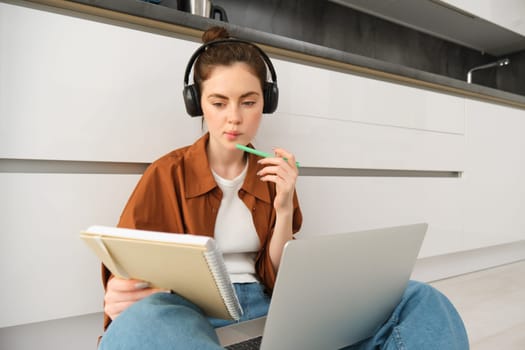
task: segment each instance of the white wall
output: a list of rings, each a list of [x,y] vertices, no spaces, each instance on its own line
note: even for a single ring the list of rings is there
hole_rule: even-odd
[[[98,263],[78,238],[79,231],[92,224],[114,225],[140,174],[48,173],[34,161],[33,172],[13,173],[6,164],[11,159],[105,162],[110,166],[116,162],[150,162],[172,149],[192,142],[200,133],[200,119],[187,118],[181,100],[182,80],[185,63],[198,44],[173,35],[78,17],[0,2],[0,212],[0,276],[7,284],[3,285],[0,300],[0,328],[101,311],[102,299]],[[305,218],[303,236],[425,221],[431,225],[420,258],[525,240],[525,220],[523,214],[525,160],[521,135],[525,133],[525,111],[275,59],[281,93],[278,113],[264,118],[256,144],[265,151],[277,145],[293,150],[304,167],[463,171],[465,176],[459,178],[407,177],[342,177],[302,176],[297,185]]]
[[[464,225],[462,239],[466,242],[471,242],[480,247],[525,239],[525,142],[523,136],[525,132],[525,111],[477,101],[467,101],[466,108],[467,119],[466,124],[467,131],[466,138],[467,155],[465,167],[463,204],[464,208]]]
[[[182,93],[181,82],[188,55],[197,47],[197,43],[178,40],[176,46],[172,37],[4,3],[0,3],[0,113],[2,117],[0,127],[0,156],[6,158],[52,159],[149,162],[169,149],[190,143],[200,132],[200,120],[188,118],[181,100]]]

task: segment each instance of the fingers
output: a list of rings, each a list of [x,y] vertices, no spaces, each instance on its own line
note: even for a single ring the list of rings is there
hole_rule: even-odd
[[[267,165],[257,173],[264,182],[269,180],[274,182],[280,179],[284,180],[294,178],[294,172],[290,170],[283,166],[277,165]]]
[[[273,203],[274,207],[278,212],[283,213],[290,212],[293,208],[293,195],[298,174],[298,170],[296,165],[295,156],[286,150],[277,148],[278,149],[274,149],[276,157],[262,159],[257,162],[264,167],[256,173],[262,181],[268,181],[276,184],[276,196]]]
[[[296,160],[294,155],[284,149],[280,148],[275,148],[274,151],[276,156],[279,157],[283,158],[291,167],[297,169]]]
[[[125,279],[114,277],[108,281],[107,288],[109,290],[117,291],[122,292],[126,292],[143,289],[149,287],[149,283],[144,281],[133,279]]]
[[[295,180],[298,174],[298,170],[296,165],[295,156],[291,153],[283,149],[277,148],[274,149],[276,157],[268,158],[264,158],[258,161],[258,163],[264,166],[257,174],[261,177],[261,180],[266,181],[278,182],[282,180],[295,184]]]
[[[155,293],[162,292],[167,292],[164,290],[150,287],[149,283],[138,280],[127,280],[115,277],[108,282],[104,299],[104,311],[111,319],[115,319],[121,313],[131,305],[140,300]]]
[[[159,292],[163,292],[161,289],[147,288],[138,292],[126,293],[126,296],[124,298],[112,296],[105,298],[104,310],[107,315],[113,320],[117,317],[130,306],[146,297]],[[105,295],[108,296],[108,294]]]
[[[134,303],[135,302],[121,302],[117,303],[106,303],[104,306],[104,312],[109,316],[111,320],[115,320],[121,313]]]
[[[283,164],[281,165],[287,164],[289,165],[291,169],[295,169],[297,172],[297,163],[294,155],[284,149],[280,148],[274,148],[275,157],[270,158],[266,158],[259,160],[259,163],[264,165],[269,164]]]

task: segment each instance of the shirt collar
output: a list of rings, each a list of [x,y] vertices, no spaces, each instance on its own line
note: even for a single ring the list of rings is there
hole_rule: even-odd
[[[209,192],[218,187],[213,177],[208,160],[207,155],[206,148],[209,141],[209,133],[206,133],[187,149],[189,150],[184,155],[185,170],[184,168],[186,198],[191,198],[199,196]],[[260,158],[252,154],[248,154],[248,167],[246,177],[241,189],[259,199],[268,203],[271,203],[269,188],[264,182],[259,179],[257,172],[262,168],[257,162]],[[253,147],[250,143],[248,146]]]

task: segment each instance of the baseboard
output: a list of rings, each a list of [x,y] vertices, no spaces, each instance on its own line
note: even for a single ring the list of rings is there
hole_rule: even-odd
[[[430,282],[499,266],[523,260],[525,260],[525,240],[466,251],[418,259],[410,279],[426,282]]]

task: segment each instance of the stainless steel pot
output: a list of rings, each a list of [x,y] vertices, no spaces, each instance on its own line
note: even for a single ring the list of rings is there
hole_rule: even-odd
[[[211,0],[187,0],[185,6],[186,10],[192,14],[210,18],[217,19],[222,20],[220,21],[228,22],[226,11],[221,7],[213,4]]]

